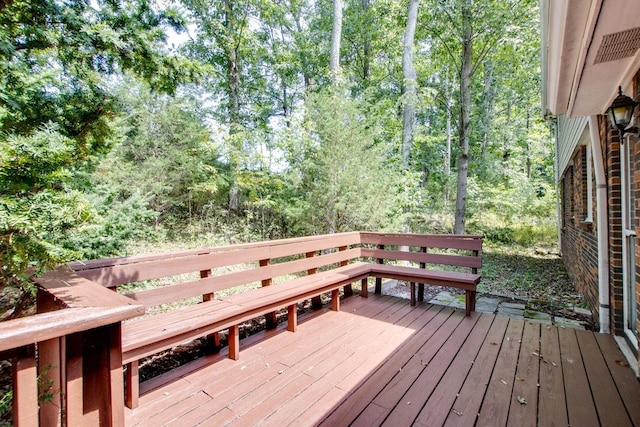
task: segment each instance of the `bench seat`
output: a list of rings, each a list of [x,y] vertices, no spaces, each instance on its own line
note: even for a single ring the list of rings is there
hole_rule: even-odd
[[[367,277],[370,270],[370,264],[359,262],[315,274],[301,277],[276,285],[268,286],[237,294],[221,299],[217,299],[155,315],[130,321],[122,325],[122,340],[123,362],[126,364],[182,343],[235,326],[254,318],[326,292],[333,291],[346,284]],[[295,329],[295,324],[290,324],[288,329]],[[333,309],[338,309],[336,300]]]
[[[442,270],[419,269],[412,267],[383,264],[370,264],[371,268],[371,276],[382,278],[388,278],[410,282],[411,292],[411,306],[415,305],[416,301],[415,292],[415,283],[453,287],[465,290],[466,297],[465,302],[465,315],[470,317],[470,313],[475,310],[476,288],[481,279],[479,274]]]

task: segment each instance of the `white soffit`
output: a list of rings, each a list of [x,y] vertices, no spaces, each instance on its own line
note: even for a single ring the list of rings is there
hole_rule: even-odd
[[[640,0],[598,0],[586,24],[588,31],[583,41],[582,53],[577,65],[569,101],[569,107],[567,113],[569,117],[579,117],[604,113],[617,94],[619,84],[630,95],[630,82],[640,66]],[[566,63],[562,65],[572,68],[571,64]]]
[[[548,32],[546,49],[547,61],[546,90],[547,106],[551,113],[556,115],[565,114],[568,108],[576,73],[586,37],[587,25],[592,7],[592,0],[545,0],[546,8],[541,9],[548,14],[542,17],[543,21],[543,28]]]

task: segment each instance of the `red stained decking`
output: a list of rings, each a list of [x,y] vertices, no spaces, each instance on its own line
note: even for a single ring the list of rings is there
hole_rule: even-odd
[[[372,295],[367,299],[356,296],[344,299],[340,313],[324,309],[301,317],[298,332],[292,333],[283,328],[259,334],[241,341],[240,361],[226,359],[226,349],[219,355],[201,359],[173,372],[171,382],[158,378],[143,384],[139,408],[125,411],[128,426],[195,426],[249,425],[404,426],[412,425],[435,426],[567,425],[578,426],[605,425],[615,426],[640,425],[640,384],[624,360],[611,336],[549,326],[488,314],[475,314],[465,319],[463,311],[425,304],[412,308],[408,301],[392,297]]]

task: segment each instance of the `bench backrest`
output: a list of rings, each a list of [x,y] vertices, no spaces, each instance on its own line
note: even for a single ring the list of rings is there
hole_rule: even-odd
[[[320,269],[346,264],[359,258],[372,258],[381,263],[386,260],[418,262],[423,269],[426,264],[435,264],[466,267],[475,272],[481,267],[482,261],[479,255],[482,248],[482,237],[470,235],[440,235],[352,232],[215,247],[162,254],[134,256],[73,263],[68,265],[76,274],[114,290],[123,285],[150,280],[168,278],[193,273],[190,277],[174,283],[147,289],[124,292],[127,296],[146,306],[152,306],[202,296],[205,300],[213,298],[215,293],[222,290],[253,283],[267,286],[281,278],[315,273]],[[403,246],[409,246],[409,252],[399,249]],[[432,253],[433,248],[441,253]]]
[[[76,274],[112,289],[116,289],[122,285],[149,280],[166,278],[191,273],[199,273],[199,277],[185,282],[127,293],[129,297],[147,306],[158,305],[203,295],[206,299],[212,298],[215,292],[242,285],[258,282],[264,286],[271,284],[272,280],[290,275],[313,274],[324,267],[348,264],[351,260],[360,258],[360,234],[356,232],[233,245],[155,255],[146,255],[73,263],[69,265]],[[234,267],[236,271],[228,271]]]
[[[364,257],[374,258],[381,264],[384,260],[405,261],[419,263],[422,269],[428,264],[467,267],[475,274],[482,266],[482,259],[480,255],[482,248],[482,236],[475,235],[410,234],[388,233],[363,233],[361,235],[362,250],[360,254]]]

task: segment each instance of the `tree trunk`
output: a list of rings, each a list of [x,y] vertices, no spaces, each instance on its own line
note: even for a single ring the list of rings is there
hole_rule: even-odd
[[[410,0],[406,30],[404,35],[404,39],[402,63],[404,82],[403,125],[402,150],[402,165],[404,169],[408,169],[410,153],[413,142],[413,138],[415,123],[415,104],[417,88],[416,75],[416,71],[413,62],[413,54],[415,33],[417,22],[419,0]]]
[[[342,27],[343,4],[343,0],[333,0],[333,26],[331,43],[330,66],[331,71],[334,79],[337,78],[340,73],[340,50]]]
[[[469,131],[471,107],[471,84],[473,52],[471,0],[464,0],[461,7],[462,25],[462,51],[460,75],[460,97],[461,101],[460,110],[459,143],[459,155],[454,233],[457,234],[464,234],[466,230],[466,210],[469,157]]]
[[[229,132],[232,145],[230,155],[231,181],[229,193],[229,211],[233,213],[237,212],[239,208],[239,187],[237,177],[239,162],[238,158],[242,148],[239,144],[239,139],[232,136],[238,133],[241,125],[240,114],[240,80],[239,63],[238,46],[235,42],[234,33],[237,29],[234,24],[235,19],[233,8],[235,3],[231,0],[225,0],[225,11],[224,24],[227,37],[227,42],[224,46],[227,62],[227,92],[228,98]]]
[[[365,31],[364,37],[363,48],[363,61],[362,65],[363,77],[363,81],[366,85],[370,78],[371,46],[371,37],[369,32]],[[368,14],[370,6],[370,0],[362,0],[363,15],[365,16],[365,22],[369,25],[371,25]]]
[[[445,208],[448,212],[450,200],[450,189],[451,167],[452,137],[452,111],[453,105],[449,78],[447,77],[445,81],[446,122],[446,144],[444,158],[445,186],[444,184],[444,198]]]
[[[494,69],[493,64],[489,61],[484,61],[484,95],[483,104],[482,127],[481,157],[481,159],[485,158],[487,149],[489,142],[489,138],[493,115],[493,111],[495,103],[495,90],[493,82],[493,73]]]

